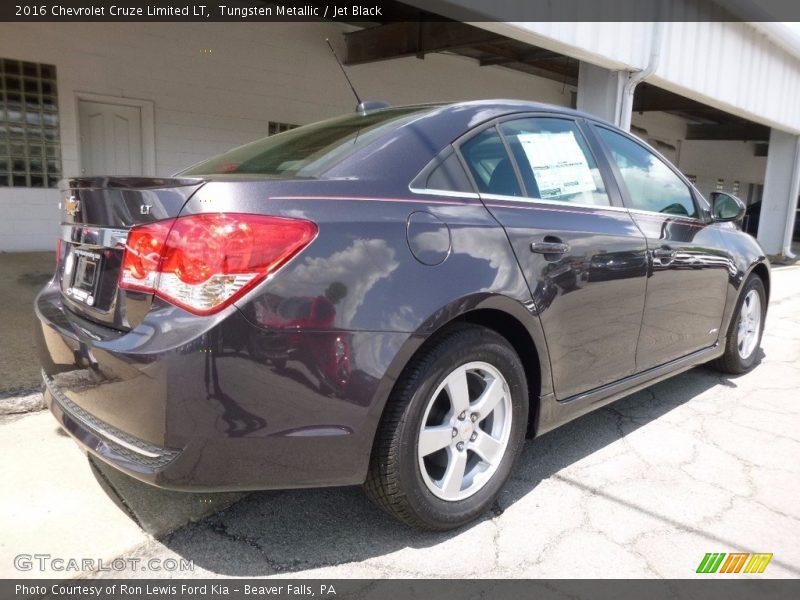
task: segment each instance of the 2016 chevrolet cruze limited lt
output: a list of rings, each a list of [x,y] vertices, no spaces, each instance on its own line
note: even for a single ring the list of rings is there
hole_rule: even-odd
[[[485,101],[362,111],[269,137],[196,165],[173,178],[83,178],[64,181],[57,273],[35,301],[47,403],[62,426],[95,456],[137,478],[168,489],[237,490],[361,484],[380,507],[407,523],[436,530],[457,527],[487,510],[510,473],[524,441],[663,378],[712,360],[725,373],[743,373],[757,363],[770,286],[768,262],[758,244],[734,224],[745,210],[738,198],[715,192],[709,204],[679,172],[640,140],[582,112],[519,101]]]

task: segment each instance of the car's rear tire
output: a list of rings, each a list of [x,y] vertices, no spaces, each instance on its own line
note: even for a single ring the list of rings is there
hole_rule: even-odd
[[[528,391],[524,369],[516,352],[502,336],[487,328],[460,324],[438,335],[414,357],[395,385],[380,424],[365,485],[366,494],[387,513],[410,525],[429,530],[448,530],[469,522],[488,510],[508,477],[523,446],[528,419]]]
[[[758,362],[760,358],[759,349],[765,321],[767,303],[765,287],[760,277],[755,274],[751,274],[743,286],[738,298],[727,334],[725,350],[722,356],[711,363],[716,369],[729,374],[742,374],[751,370]]]

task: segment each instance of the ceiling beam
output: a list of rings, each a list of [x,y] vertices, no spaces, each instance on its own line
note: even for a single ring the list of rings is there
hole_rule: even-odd
[[[556,59],[564,60],[564,55],[551,51],[542,49],[538,49],[533,51],[522,54],[510,56],[500,56],[484,58],[480,60],[480,66],[505,65],[513,63],[519,63],[526,64],[541,61],[550,61]]]
[[[507,67],[515,71],[532,75],[555,81],[562,85],[566,84],[573,86],[577,85],[577,61],[562,55],[560,62],[555,60],[537,64],[527,63],[508,63]],[[481,59],[485,59],[498,54],[497,44],[492,44],[491,48],[486,46],[479,46],[455,50],[454,53],[480,62]]]
[[[344,34],[346,47],[344,64],[353,65],[409,56],[424,57],[425,53],[447,51],[482,44],[503,41],[504,37],[464,23],[447,21],[441,22],[414,22],[408,21],[390,23]]]
[[[696,111],[701,112],[715,110],[701,103],[668,91],[650,85],[642,84],[637,89],[634,97],[633,108],[633,112],[664,111],[662,112],[675,111]]]
[[[547,69],[533,65],[527,64],[521,64],[516,70],[525,73],[558,82],[560,84],[564,85],[577,86],[577,76],[573,76],[567,72],[557,71],[551,69]]]
[[[710,140],[733,141],[756,141],[763,142],[769,140],[770,131],[769,127],[763,125],[752,123],[727,123],[718,125],[702,124],[687,124],[686,140]]]

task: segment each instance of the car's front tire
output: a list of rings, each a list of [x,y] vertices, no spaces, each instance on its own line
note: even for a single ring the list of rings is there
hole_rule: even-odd
[[[528,391],[524,369],[515,351],[504,338],[492,330],[472,325],[457,325],[439,335],[422,349],[403,372],[389,400],[378,431],[365,488],[368,496],[380,507],[391,515],[413,526],[433,530],[452,529],[470,521],[489,509],[509,474],[522,448],[528,423]]]
[[[767,303],[766,292],[762,279],[757,274],[751,274],[744,284],[738,298],[727,334],[725,353],[711,364],[720,371],[730,374],[742,374],[748,372],[757,364],[760,355],[759,351],[765,320]]]

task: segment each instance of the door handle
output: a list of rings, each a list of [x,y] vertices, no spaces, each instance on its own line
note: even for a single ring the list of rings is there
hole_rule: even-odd
[[[570,251],[570,246],[567,244],[562,242],[546,241],[541,242],[531,242],[531,251],[535,253],[544,254],[564,254]]]

